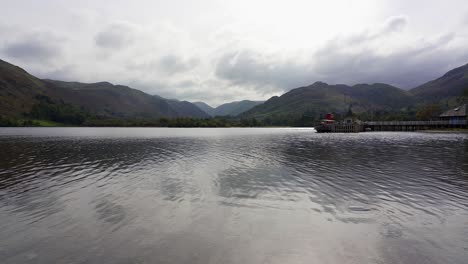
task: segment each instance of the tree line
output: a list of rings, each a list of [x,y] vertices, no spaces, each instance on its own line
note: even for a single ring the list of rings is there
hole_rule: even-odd
[[[141,119],[139,118],[115,118],[95,115],[73,105],[64,103],[63,101],[54,101],[50,97],[42,95],[36,95],[37,103],[33,105],[31,109],[28,113],[24,113],[21,118],[4,117],[0,116],[0,126],[42,126],[45,124],[40,120],[45,120],[55,122],[51,125],[73,126],[110,127],[263,127],[280,126],[303,127],[311,127],[317,125],[324,117],[326,112],[318,110],[308,110],[301,114],[273,114],[265,116],[255,117],[242,116],[236,117],[217,117],[201,119],[184,117],[174,118]],[[386,111],[384,110],[353,113],[351,106],[347,111],[333,113],[336,119],[340,120],[346,117],[351,117],[365,121],[396,121],[419,120],[432,120],[437,119],[443,108],[440,104],[428,104],[414,108],[410,108],[399,111]],[[463,96],[468,97],[468,90]]]

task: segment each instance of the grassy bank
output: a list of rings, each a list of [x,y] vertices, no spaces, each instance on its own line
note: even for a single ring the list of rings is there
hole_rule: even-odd
[[[433,133],[468,133],[468,128],[437,128],[439,129],[427,130],[422,130],[418,132]]]

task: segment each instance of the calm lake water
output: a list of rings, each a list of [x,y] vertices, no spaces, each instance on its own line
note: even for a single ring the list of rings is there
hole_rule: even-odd
[[[2,128],[0,132],[0,263],[318,263],[386,264],[403,263],[468,263],[468,135],[433,133],[395,133],[317,134],[309,129],[259,128],[249,129],[87,128]]]

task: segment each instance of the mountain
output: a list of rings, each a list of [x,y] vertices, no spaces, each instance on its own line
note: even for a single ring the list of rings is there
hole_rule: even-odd
[[[45,94],[48,90],[43,81],[29,74],[24,70],[16,66],[0,60],[0,115],[13,116],[24,112],[28,112],[36,102],[35,95]]]
[[[236,116],[244,112],[249,110],[258,105],[263,103],[263,101],[258,101],[242,100],[244,101],[239,101],[223,104],[215,108],[215,116]]]
[[[197,106],[198,108],[202,110],[206,113],[211,116],[215,116],[215,108],[214,108],[207,104],[203,102],[194,102],[193,104]]]
[[[468,63],[466,65],[456,68],[448,72],[441,77],[435,80],[426,83],[410,90],[410,93],[419,98],[421,102],[428,103],[445,102],[455,99],[463,94],[464,89],[468,89]]]
[[[251,117],[262,118],[274,116],[297,116],[305,114],[318,116],[320,113],[331,112],[339,112],[344,113],[350,108],[356,113],[371,111],[380,111],[397,112],[403,110],[414,109],[419,106],[423,106],[432,103],[438,103],[445,106],[458,104],[457,99],[468,91],[468,64],[449,71],[439,78],[407,91],[389,85],[377,83],[372,85],[366,84],[360,84],[352,86],[342,85],[330,85],[321,82],[317,82],[310,86],[297,88],[290,91],[279,97],[276,96],[271,98],[263,104],[259,105],[244,113],[240,116],[247,117]]]
[[[124,118],[134,118],[191,117],[206,118],[208,115],[189,102],[183,101],[171,100],[156,96],[150,95],[138,90],[125,86],[112,84],[107,82],[91,83],[90,84],[74,82],[67,82],[51,80],[43,80],[50,89],[53,98],[61,99],[66,103],[79,106],[92,113],[105,116]]]
[[[47,102],[46,98],[50,98],[55,102],[76,107],[76,109],[100,116],[118,118],[162,118],[187,117],[206,118],[210,116],[239,116],[243,118],[263,118],[280,116],[285,120],[302,116],[317,117],[321,114],[328,112],[346,113],[350,108],[355,113],[367,113],[388,112],[392,113],[415,112],[415,108],[430,103],[454,104],[468,87],[468,64],[450,71],[439,78],[407,91],[383,83],[367,84],[359,84],[352,86],[341,84],[331,85],[321,82],[317,82],[311,85],[294,89],[280,96],[271,97],[267,102],[250,101],[246,100],[224,104],[214,108],[202,102],[190,103],[191,102],[166,99],[156,95],[150,95],[138,90],[126,86],[116,85],[106,82],[90,83],[68,82],[44,79],[39,79],[16,66],[0,60],[0,116],[13,117],[19,117],[26,113],[30,113],[34,106],[43,101]],[[73,109],[63,107],[66,111],[73,113]]]
[[[45,95],[57,101],[73,105],[81,109],[96,115],[119,118],[157,118],[166,117],[170,118],[179,117],[187,117],[206,118],[210,116],[194,105],[186,101],[169,100],[161,97],[147,94],[143,92],[126,86],[116,85],[106,82],[90,83],[66,82],[46,79],[42,80],[35,77],[18,67],[1,60],[0,61],[0,115],[11,116],[18,116],[23,113],[28,112],[37,101],[37,95]]]
[[[212,116],[236,116],[242,113],[247,111],[256,106],[263,103],[263,101],[257,101],[244,100],[240,101],[237,101],[229,103],[223,104],[215,108],[214,108],[203,102],[195,102],[194,104],[196,105],[202,110],[208,114]]]
[[[194,104],[187,101],[171,100],[167,100],[171,108],[176,111],[178,117],[179,116],[184,117],[189,116],[186,114],[190,113],[189,117],[204,118],[209,118],[210,116],[205,112],[201,110]]]
[[[298,116],[307,113],[314,115],[329,112],[345,112],[351,107],[353,112],[364,112],[368,110],[379,111],[377,110],[391,111],[402,110],[406,109],[414,104],[415,100],[414,96],[407,92],[398,88],[385,84],[376,83],[371,85],[367,84],[360,84],[352,86],[342,85],[344,84],[331,85],[321,82],[317,82],[309,86],[293,89],[279,97],[275,96],[271,98],[263,104],[259,105],[244,113],[240,116],[247,117],[263,118],[275,115],[281,115]]]

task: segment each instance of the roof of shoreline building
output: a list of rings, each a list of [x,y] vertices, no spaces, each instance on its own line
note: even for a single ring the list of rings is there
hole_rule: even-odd
[[[466,110],[467,108],[467,104],[466,104],[459,106],[455,108],[449,110],[441,114],[440,117],[455,117],[459,116],[459,117],[468,115],[467,114]]]

